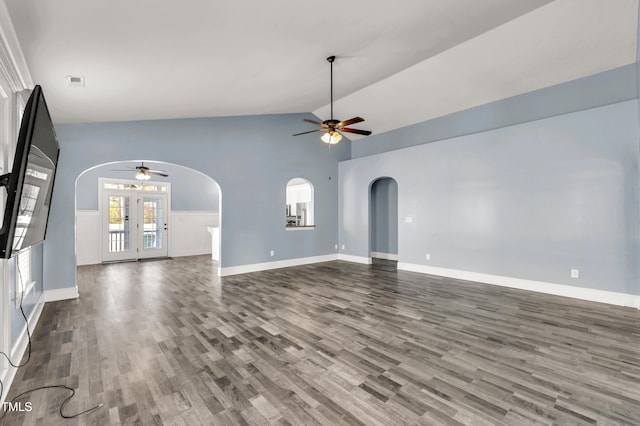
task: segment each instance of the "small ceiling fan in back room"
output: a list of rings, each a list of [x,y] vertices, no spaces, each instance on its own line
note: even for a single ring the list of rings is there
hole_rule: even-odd
[[[337,57],[331,56],[326,59],[330,63],[331,71],[331,83],[330,87],[331,93],[331,118],[322,122],[306,119],[302,121],[314,124],[321,128],[309,131],[295,134],[292,136],[297,136],[310,133],[319,132],[324,132],[320,139],[327,144],[337,144],[343,137],[341,132],[358,134],[367,136],[371,135],[372,131],[356,129],[347,127],[346,126],[365,121],[362,117],[355,117],[344,121],[340,121],[333,118],[333,63]]]
[[[143,181],[144,180],[149,180],[152,174],[167,177],[169,176],[166,171],[160,170],[153,170],[146,166],[141,161],[141,165],[134,168],[130,167],[127,169],[115,169],[111,171],[135,171],[135,179]]]

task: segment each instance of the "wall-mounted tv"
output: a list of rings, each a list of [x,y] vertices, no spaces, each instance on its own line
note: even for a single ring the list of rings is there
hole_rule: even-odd
[[[21,124],[11,173],[0,176],[0,186],[6,186],[7,194],[3,221],[0,230],[0,258],[10,258],[12,253],[44,241],[47,227],[51,199],[59,152],[59,146],[46,102],[39,84],[33,90],[26,105]]]

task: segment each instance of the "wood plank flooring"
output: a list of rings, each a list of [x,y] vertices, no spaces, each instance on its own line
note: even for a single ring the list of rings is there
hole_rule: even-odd
[[[394,262],[380,262],[370,266],[338,261],[220,278],[214,276],[217,265],[204,255],[163,261],[79,267],[79,300],[47,303],[33,338],[33,355],[29,364],[19,369],[9,397],[41,385],[65,384],[78,390],[64,412],[68,415],[103,402],[104,407],[76,419],[62,420],[56,410],[69,392],[62,390],[39,391],[21,399],[34,404],[31,413],[8,413],[1,421],[7,425],[403,425],[640,424],[640,310],[625,308],[394,270]]]

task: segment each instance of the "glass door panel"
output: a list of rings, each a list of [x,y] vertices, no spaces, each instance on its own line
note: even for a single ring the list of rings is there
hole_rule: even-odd
[[[103,260],[108,261],[127,260],[136,258],[136,243],[135,234],[132,232],[135,228],[135,197],[131,194],[122,194],[106,193],[104,201],[107,208],[103,209],[106,214],[104,219],[105,223],[105,237],[106,242],[103,246]]]
[[[105,190],[102,209],[104,228],[102,261],[119,261],[155,257],[168,257],[168,233],[167,228],[168,198],[167,194],[151,194],[140,191],[119,191]]]
[[[167,225],[166,209],[167,199],[166,195],[160,194],[156,195],[144,195],[140,201],[142,209],[140,216],[140,222],[141,240],[139,257],[162,257],[167,256],[168,252],[166,243]]]

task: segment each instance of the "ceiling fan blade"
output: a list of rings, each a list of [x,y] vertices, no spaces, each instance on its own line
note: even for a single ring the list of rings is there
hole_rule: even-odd
[[[307,119],[303,119],[303,121],[314,124],[319,126],[326,127],[327,127],[327,125],[323,123],[316,121]]]
[[[310,133],[316,132],[323,131],[323,129],[315,129],[317,130],[313,130],[305,132],[295,134],[292,136],[296,136]]]
[[[354,118],[344,121],[342,121],[336,124],[336,127],[342,127],[357,123],[365,121],[363,118],[359,117],[354,117]]]
[[[355,129],[347,128],[342,128],[341,131],[351,133],[362,135],[366,135],[367,136],[372,134],[372,132],[371,131]]]
[[[146,173],[149,173],[158,175],[166,177],[170,176],[164,171],[152,170],[146,170]]]

